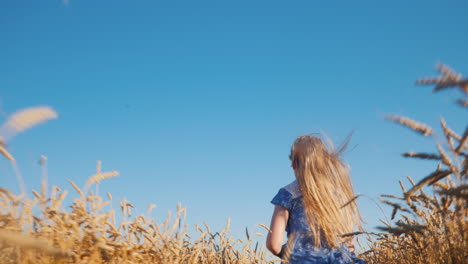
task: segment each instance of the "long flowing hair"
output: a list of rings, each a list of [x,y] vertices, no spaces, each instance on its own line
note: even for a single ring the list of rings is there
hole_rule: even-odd
[[[328,139],[329,147],[327,148],[320,138],[308,135],[298,137],[292,146],[290,156],[294,169],[297,182],[303,197],[304,207],[308,222],[310,228],[314,237],[315,246],[318,247],[325,245],[332,248],[339,248],[344,242],[342,235],[353,232],[354,228],[361,229],[361,218],[356,203],[350,201],[355,197],[349,174],[349,170],[347,164],[340,159],[340,155],[345,149],[348,144],[350,137],[336,150],[333,148],[333,144]]]

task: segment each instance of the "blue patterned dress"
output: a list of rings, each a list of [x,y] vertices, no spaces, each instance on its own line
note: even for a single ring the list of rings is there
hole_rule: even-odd
[[[343,247],[340,249],[330,249],[325,245],[319,248],[314,247],[314,240],[307,222],[307,218],[305,214],[302,196],[296,181],[295,181],[290,184],[280,189],[271,202],[272,204],[285,207],[289,212],[289,217],[286,229],[288,236],[288,240],[294,233],[294,246],[289,259],[289,264],[349,264],[353,263],[360,264],[365,264],[365,261],[358,258],[352,253],[349,252],[347,248]]]

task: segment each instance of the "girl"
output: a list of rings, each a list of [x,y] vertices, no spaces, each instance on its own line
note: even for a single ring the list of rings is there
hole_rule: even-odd
[[[348,203],[354,196],[346,164],[338,157],[347,145],[348,139],[338,151],[328,150],[319,138],[312,136],[299,136],[292,146],[290,155],[291,165],[294,171],[296,180],[279,191],[272,201],[275,207],[267,240],[267,248],[274,254],[286,260],[291,264],[345,264],[354,263],[365,264],[365,262],[354,255],[354,247],[351,239],[345,240],[342,235],[353,232],[354,227],[361,229],[361,220],[356,203]],[[286,245],[282,246],[285,230],[288,236],[288,241]]]

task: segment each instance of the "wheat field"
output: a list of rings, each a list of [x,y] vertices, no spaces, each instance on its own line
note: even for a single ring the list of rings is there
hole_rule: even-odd
[[[370,249],[361,255],[370,263],[397,263],[401,264],[428,263],[442,263],[457,264],[468,263],[468,184],[468,126],[462,134],[458,134],[451,129],[443,118],[439,122],[446,142],[437,144],[435,153],[425,153],[407,152],[402,155],[408,158],[433,160],[435,169],[432,173],[422,178],[417,182],[408,176],[408,183],[399,182],[403,194],[399,196],[385,194],[381,195],[381,202],[393,208],[391,219],[396,222],[393,224],[383,221],[384,226],[379,228],[383,233],[367,233],[368,238],[372,238]],[[457,104],[464,108],[468,106],[466,98],[468,94],[468,79],[462,79],[462,75],[456,72],[447,66],[442,64],[437,67],[442,76],[419,79],[416,84],[435,85],[434,93],[443,89],[459,89],[464,97],[457,100]],[[430,136],[434,134],[434,129],[428,125],[405,117],[389,116],[387,119],[407,127],[424,136]]]
[[[104,196],[97,195],[98,186],[103,180],[117,176],[118,171],[102,172],[98,161],[95,174],[90,177],[82,188],[73,182],[67,188],[49,187],[44,179],[40,191],[32,190],[32,197],[27,197],[23,181],[18,174],[18,181],[23,191],[19,196],[4,188],[0,188],[0,263],[202,263],[280,263],[279,259],[266,252],[263,245],[253,242],[255,236],[263,236],[263,233],[247,234],[246,239],[235,239],[230,234],[230,223],[228,219],[224,230],[212,231],[208,225],[197,226],[192,230],[185,224],[186,208],[179,204],[174,215],[161,220],[150,217],[150,213],[154,206],[149,206],[147,214],[134,215],[135,207],[126,200],[114,201],[110,193]],[[442,118],[440,124],[446,141],[445,145],[437,145],[434,153],[407,152],[402,155],[412,159],[429,159],[435,162],[434,172],[415,181],[409,177],[407,183],[400,182],[402,195],[382,195],[381,202],[393,208],[391,223],[385,221],[379,232],[359,232],[346,235],[363,236],[370,242],[369,249],[360,255],[370,264],[385,263],[447,263],[454,264],[468,263],[468,184],[468,129],[457,135]],[[13,114],[0,128],[0,153],[16,167],[14,156],[8,152],[5,144],[11,137],[35,125],[57,117],[57,113],[49,107],[33,107]],[[420,79],[417,84],[435,85],[434,91],[452,88],[459,89],[464,97],[455,102],[461,107],[467,108],[468,80],[445,65],[439,65],[440,77]],[[430,136],[435,132],[432,127],[407,117],[390,116],[386,119],[407,127],[424,136]],[[64,200],[69,195],[74,197],[71,204],[64,204]],[[111,202],[119,204],[118,210],[111,209]],[[41,165],[45,167],[46,157],[41,157]],[[267,233],[269,227],[261,225]]]

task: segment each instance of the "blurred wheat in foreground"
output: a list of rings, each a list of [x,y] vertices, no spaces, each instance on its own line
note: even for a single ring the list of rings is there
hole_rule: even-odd
[[[229,235],[229,220],[224,230],[212,234],[208,225],[196,226],[197,237],[191,238],[188,234],[188,227],[184,223],[186,209],[178,205],[176,214],[172,219],[170,215],[161,224],[148,217],[154,206],[148,208],[148,215],[132,215],[133,205],[126,201],[119,201],[122,221],[116,222],[115,210],[109,208],[113,198],[109,193],[107,200],[90,192],[87,196],[75,183],[69,182],[78,194],[69,210],[63,209],[62,203],[67,195],[67,191],[54,186],[49,196],[33,191],[34,199],[29,199],[22,195],[16,196],[7,190],[0,187],[0,263],[194,263],[270,263],[261,246],[253,245],[250,236],[246,241],[238,240],[234,241]],[[100,180],[94,174],[89,180],[97,184]]]
[[[462,134],[455,133],[442,118],[440,121],[441,129],[446,141],[445,145],[437,145],[434,153],[423,153],[409,152],[402,155],[408,158],[434,160],[437,164],[436,169],[416,183],[408,176],[410,186],[406,188],[402,181],[399,182],[404,196],[382,195],[382,202],[393,207],[393,212],[391,218],[396,220],[394,225],[384,222],[386,226],[379,228],[386,232],[369,234],[374,238],[370,249],[362,255],[370,264],[385,263],[412,264],[435,263],[462,264],[468,263],[468,184],[468,126]],[[463,97],[456,101],[461,107],[467,107],[468,80],[445,65],[439,65],[440,77],[420,79],[416,84],[435,84],[434,92],[448,88],[460,88]],[[433,134],[433,129],[429,126],[405,117],[390,116],[388,120],[396,122],[408,127],[423,135],[428,136]]]
[[[117,171],[101,172],[101,162],[98,161],[95,174],[88,179],[83,190],[70,180],[71,187],[79,194],[68,209],[64,209],[63,203],[69,191],[53,186],[48,196],[45,169],[43,173],[43,182],[40,192],[32,190],[33,198],[27,197],[22,179],[18,177],[22,191],[21,195],[14,195],[8,190],[0,187],[0,263],[211,263],[270,263],[271,255],[266,255],[263,246],[253,245],[253,239],[247,234],[247,240],[235,240],[229,236],[229,221],[224,229],[212,234],[208,225],[196,226],[196,237],[190,237],[188,227],[184,222],[186,209],[178,205],[175,217],[169,216],[160,223],[149,216],[155,205],[149,206],[148,215],[132,216],[133,205],[126,201],[118,201],[122,220],[117,222],[115,212],[112,208],[112,195],[107,192],[107,199],[97,195],[99,183],[105,179],[117,176]],[[15,166],[15,159],[6,149],[6,142],[18,133],[38,124],[57,117],[56,112],[48,107],[31,107],[13,114],[0,128],[0,153]],[[45,167],[47,158],[41,155],[40,165]],[[95,193],[89,190],[92,185],[96,186]],[[260,232],[253,235],[262,235]]]

